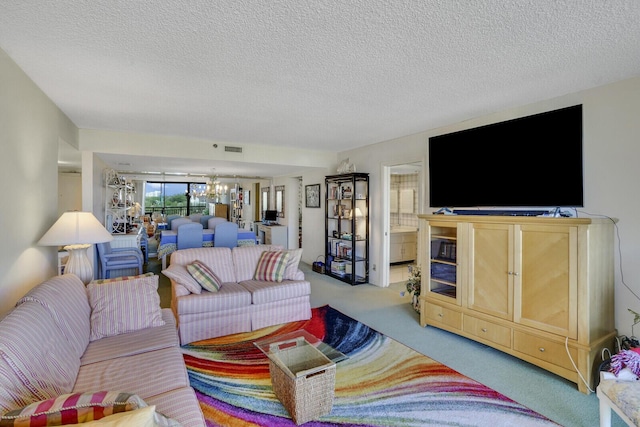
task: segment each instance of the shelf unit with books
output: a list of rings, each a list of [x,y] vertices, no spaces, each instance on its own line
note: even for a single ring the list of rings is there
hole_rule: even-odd
[[[368,173],[353,173],[325,176],[325,257],[326,263],[325,274],[352,285],[368,283],[369,277],[369,178]]]

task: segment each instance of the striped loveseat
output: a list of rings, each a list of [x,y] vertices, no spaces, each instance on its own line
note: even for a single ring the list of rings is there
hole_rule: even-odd
[[[178,330],[181,344],[241,332],[247,332],[261,328],[294,321],[305,320],[311,318],[310,297],[310,285],[298,267],[303,249],[283,251],[281,247],[272,245],[256,245],[230,248],[220,247],[209,247],[178,250],[171,255],[169,267],[162,272],[171,279],[172,295],[172,309],[178,322]],[[196,261],[214,275],[219,284],[216,288],[203,287],[189,269]],[[277,265],[266,263],[265,259],[273,255],[279,256],[281,262]]]
[[[144,411],[172,426],[173,420],[184,426],[204,426],[204,418],[189,380],[178,340],[175,321],[171,310],[160,308],[157,290],[159,276],[149,275],[91,283],[86,287],[76,275],[68,274],[52,278],[33,288],[0,321],[0,425],[61,425],[94,420],[105,416],[132,417],[135,412]]]

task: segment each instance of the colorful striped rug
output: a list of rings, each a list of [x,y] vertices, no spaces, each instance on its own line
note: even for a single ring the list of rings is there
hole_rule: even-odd
[[[246,333],[196,342],[182,347],[191,385],[195,390],[209,426],[291,426],[295,425],[272,391],[267,358],[253,343],[260,340],[302,329],[307,331],[346,355],[348,359],[337,362],[335,396],[331,413],[304,425],[309,427],[324,426],[426,426],[558,426],[550,420],[495,391],[407,347],[328,306],[313,309],[312,319]]]

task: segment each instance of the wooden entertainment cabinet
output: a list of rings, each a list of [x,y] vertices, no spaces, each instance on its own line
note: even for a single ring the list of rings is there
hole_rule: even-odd
[[[614,323],[614,223],[607,219],[493,216],[454,215],[419,215],[419,260],[422,267],[421,307],[420,322],[422,326],[431,325],[482,343],[531,363],[576,383],[580,391],[587,394],[594,389],[602,348],[612,348],[616,334]]]

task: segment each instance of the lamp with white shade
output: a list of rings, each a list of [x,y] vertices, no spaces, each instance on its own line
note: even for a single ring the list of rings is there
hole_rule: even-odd
[[[105,242],[113,240],[113,237],[97,219],[91,212],[85,212],[73,211],[64,213],[60,217],[40,240],[38,244],[44,246],[64,246],[64,250],[69,251],[69,259],[65,267],[65,272],[74,274],[80,278],[84,284],[88,284],[93,278],[93,268],[87,255],[87,251],[93,244]]]

